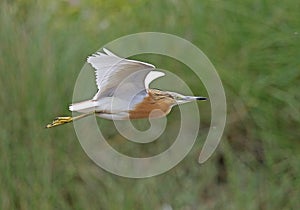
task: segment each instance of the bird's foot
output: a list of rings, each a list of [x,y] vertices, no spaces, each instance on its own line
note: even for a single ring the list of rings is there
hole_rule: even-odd
[[[48,123],[50,124],[46,125],[46,128],[50,128],[60,125],[68,123],[73,121],[73,118],[71,117],[58,117],[54,119],[52,123]]]

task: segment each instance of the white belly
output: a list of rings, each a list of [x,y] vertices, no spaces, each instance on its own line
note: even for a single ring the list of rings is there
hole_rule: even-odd
[[[109,114],[105,114],[101,113],[95,115],[97,116],[105,119],[112,120],[127,120],[129,119],[129,115],[128,112],[118,112],[120,113]]]

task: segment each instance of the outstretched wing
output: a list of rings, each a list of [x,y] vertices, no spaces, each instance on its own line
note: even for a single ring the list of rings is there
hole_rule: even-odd
[[[143,62],[121,58],[106,49],[103,49],[104,53],[98,52],[88,57],[87,62],[91,64],[96,71],[96,80],[98,91],[92,100],[97,100],[103,97],[111,96],[115,93],[116,89],[121,90],[125,94],[124,97],[131,98],[135,95],[137,91],[147,90],[150,83],[155,79],[159,77],[164,76],[164,73],[156,71],[152,71],[155,69],[155,66],[151,64]]]

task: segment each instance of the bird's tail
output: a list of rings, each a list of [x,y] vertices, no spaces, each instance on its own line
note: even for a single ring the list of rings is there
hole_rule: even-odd
[[[72,104],[69,106],[69,110],[73,112],[74,111],[84,113],[88,113],[95,110],[95,108],[97,105],[97,101],[89,100],[85,100],[87,101],[84,101]]]

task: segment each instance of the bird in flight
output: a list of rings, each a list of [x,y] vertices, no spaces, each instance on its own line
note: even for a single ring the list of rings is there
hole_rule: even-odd
[[[149,88],[149,84],[154,80],[165,75],[163,72],[157,71],[154,65],[139,61],[122,58],[104,48],[102,52],[97,52],[87,58],[87,62],[95,69],[97,88],[98,86],[98,91],[92,99],[69,105],[69,110],[73,112],[78,112],[82,114],[74,117],[58,117],[54,119],[52,123],[48,124],[45,128],[50,128],[84,118],[94,114],[99,117],[112,120],[123,120],[147,118],[158,118],[168,115],[173,106],[197,100],[207,100],[207,97],[195,96],[185,96],[175,92],[165,91]]]

